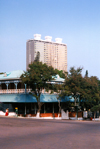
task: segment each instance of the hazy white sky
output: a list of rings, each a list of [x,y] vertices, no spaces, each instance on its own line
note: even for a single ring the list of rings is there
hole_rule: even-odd
[[[0,72],[7,72],[15,70],[26,70],[26,40],[33,38],[33,34],[37,33],[42,35],[43,40],[47,35],[52,36],[54,42],[56,37],[63,38],[63,43],[67,44],[68,52],[68,71],[71,66],[80,67],[84,67],[83,75],[87,69],[90,76],[97,76],[100,80],[100,68],[99,70],[100,62],[100,6],[100,0],[0,0]]]

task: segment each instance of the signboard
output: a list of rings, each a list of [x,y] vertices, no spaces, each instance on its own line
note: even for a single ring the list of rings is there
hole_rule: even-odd
[[[83,111],[83,117],[86,118],[87,118],[87,115],[88,117],[87,111]]]
[[[69,119],[69,115],[68,111],[65,112],[64,110],[61,110],[62,119]]]

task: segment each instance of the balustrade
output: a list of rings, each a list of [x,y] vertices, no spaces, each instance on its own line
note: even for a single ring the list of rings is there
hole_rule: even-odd
[[[1,89],[0,92],[0,94],[13,93],[25,93],[25,89],[7,89],[9,90],[5,89]],[[28,94],[31,90],[32,89],[26,89],[26,91]]]

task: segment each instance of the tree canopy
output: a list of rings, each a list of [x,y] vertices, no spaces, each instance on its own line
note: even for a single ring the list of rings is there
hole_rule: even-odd
[[[88,77],[88,75],[85,75],[83,78],[82,73],[82,69],[84,68],[79,68],[75,69],[74,67],[71,67],[68,74],[67,75],[67,76],[65,80],[65,84],[64,82],[63,89],[61,95],[62,96],[70,95],[75,97],[76,98],[80,98],[80,100],[90,105],[90,107],[94,105],[95,105],[99,104],[100,100],[100,90],[98,84],[98,78],[94,76]]]
[[[63,70],[58,70],[56,69],[57,74],[62,78],[65,78],[66,76],[66,72],[63,72]]]
[[[56,72],[58,71],[54,70],[55,69],[51,66],[46,65],[48,64],[43,64],[42,62],[38,62],[36,61],[31,64],[29,64],[29,68],[21,77],[22,81],[28,85],[29,85],[33,92],[38,102],[39,109],[41,108],[40,97],[41,94],[43,89],[46,88],[44,89],[48,89],[49,85],[48,82],[49,82],[54,79],[51,77],[54,76],[58,73]],[[50,84],[50,89],[52,88]]]
[[[91,108],[91,111],[95,112],[100,110],[100,104],[98,105],[96,105]]]

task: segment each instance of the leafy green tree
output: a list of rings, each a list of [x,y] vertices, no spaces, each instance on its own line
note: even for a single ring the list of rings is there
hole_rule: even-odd
[[[37,51],[36,56],[34,61],[37,62],[39,62],[40,58],[40,53],[41,52]]]
[[[53,81],[52,76],[55,76],[57,74],[53,67],[51,66],[47,66],[46,64],[42,64],[42,62],[34,62],[31,64],[29,64],[29,69],[21,76],[22,82],[27,83],[25,84],[29,85],[32,90],[32,92],[35,94],[32,94],[36,97],[38,104],[38,112],[40,113],[41,108],[42,104],[40,101],[40,96],[42,92],[43,88],[44,89],[48,90],[46,91],[50,90],[48,89],[53,90],[53,88],[51,84],[46,82],[50,82],[52,79]]]
[[[91,111],[94,112],[94,121],[95,119],[96,111],[99,111],[100,109],[100,104],[98,105],[96,105],[91,108]]]
[[[85,78],[86,77],[88,77],[88,70],[86,70]]]
[[[93,105],[95,105],[99,104],[100,100],[100,92],[98,84],[98,78],[94,76],[90,76],[92,77],[86,79],[86,84],[87,82],[86,86],[86,90],[85,88],[86,92],[87,94],[88,92],[88,100],[92,102]]]
[[[100,80],[98,80],[99,92],[100,90]]]
[[[63,70],[60,70],[56,69],[57,73],[61,78],[65,78],[66,76],[66,72],[63,72]]]
[[[68,95],[66,96],[70,95],[73,96],[75,100],[75,105],[78,101],[78,100],[83,102],[86,107],[88,104],[88,108],[90,108],[94,105],[95,105],[99,104],[100,100],[100,92],[98,84],[98,78],[96,77],[85,77],[87,76],[83,77],[82,74],[82,68],[78,68],[76,69],[73,67],[71,67],[68,74],[67,75],[66,80],[65,78],[65,82],[63,86],[63,90],[61,94],[61,96],[65,96]]]
[[[81,90],[80,86],[81,87],[83,82],[83,78],[81,74],[82,68],[78,68],[76,71],[73,66],[69,71],[69,73],[68,73],[66,78],[65,81],[64,85],[63,86],[63,90],[61,95],[63,96],[70,95],[68,96],[73,95],[73,96],[76,95],[81,92],[80,88]]]

